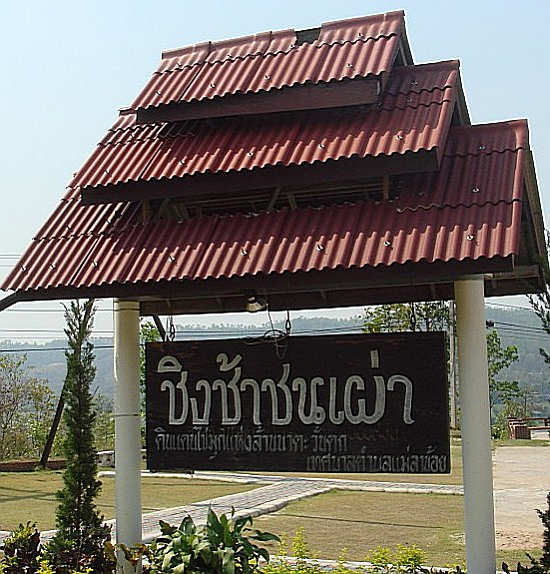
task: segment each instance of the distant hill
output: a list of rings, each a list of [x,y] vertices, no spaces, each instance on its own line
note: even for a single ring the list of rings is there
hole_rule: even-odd
[[[518,380],[523,387],[528,387],[535,392],[536,403],[547,404],[550,399],[550,366],[545,364],[539,352],[540,346],[550,350],[550,337],[541,331],[539,320],[532,311],[520,309],[507,309],[488,305],[486,311],[488,320],[493,321],[504,345],[517,345],[519,353],[519,362],[512,366],[506,376],[511,379]],[[58,394],[61,390],[65,374],[65,358],[63,349],[66,343],[62,340],[56,340],[43,344],[24,344],[7,340],[0,342],[1,349],[20,349],[27,354],[27,365],[33,369],[36,375],[47,379],[52,389]],[[358,317],[347,319],[335,319],[323,317],[306,318],[298,317],[292,319],[292,333],[314,335],[333,333],[361,332],[362,319]],[[244,325],[232,325],[216,324],[207,328],[197,325],[177,325],[178,339],[187,339],[261,336],[270,326],[252,327]],[[114,384],[112,371],[113,359],[113,343],[111,338],[94,339],[96,359],[96,385],[102,393],[109,397],[113,396]],[[283,323],[276,323],[275,328],[284,329]]]

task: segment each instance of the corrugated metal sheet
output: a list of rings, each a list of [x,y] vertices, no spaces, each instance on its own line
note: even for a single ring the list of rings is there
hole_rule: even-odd
[[[165,124],[137,125],[133,114],[123,115],[116,123],[71,183],[72,187],[90,188],[141,180],[146,181],[186,177],[197,174],[248,170],[276,165],[295,165],[347,158],[397,154],[443,148],[453,111],[458,73],[458,62],[451,61],[394,70],[389,81],[388,93],[382,99],[378,108],[365,111],[359,107],[342,110],[303,112],[293,116],[256,118],[244,117],[207,122],[198,120]]]
[[[398,48],[401,31],[404,27],[404,16],[401,11],[323,24],[318,39],[311,43],[297,44],[296,32],[292,30],[266,33],[214,43],[205,43],[165,53],[158,69],[131,106],[133,109],[154,107],[175,102],[198,101],[238,93],[253,93],[300,84],[336,81],[346,78],[365,77],[390,71]]]
[[[503,257],[518,253],[522,204],[523,156],[527,141],[527,122],[512,122],[477,127],[451,128],[448,148],[469,153],[446,153],[440,172],[411,178],[409,190],[399,201],[288,210],[251,216],[241,215],[193,219],[186,223],[168,222],[141,224],[139,211],[133,204],[81,205],[78,193],[71,191],[4,283],[2,289],[30,290],[51,288],[214,278],[370,266],[385,266],[422,261],[428,262]],[[481,137],[488,147],[476,150],[474,145]],[[503,150],[504,142],[511,142],[515,147]],[[481,189],[473,194],[472,187],[477,181]]]

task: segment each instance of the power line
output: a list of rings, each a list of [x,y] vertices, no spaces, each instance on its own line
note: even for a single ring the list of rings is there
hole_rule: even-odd
[[[40,348],[22,349],[0,349],[0,353],[8,353],[17,352],[27,354],[25,353],[32,352],[57,351],[66,351],[70,349],[67,347],[38,347]],[[110,349],[114,348],[114,345],[96,345],[93,349]]]
[[[13,313],[63,313],[66,311],[62,308],[56,308],[34,309],[15,309],[7,309],[2,312]],[[94,311],[97,312],[107,312],[112,313],[112,308],[99,308]]]
[[[546,333],[546,331],[541,327],[535,327],[527,325],[522,324],[518,324],[506,322],[498,321],[494,321],[492,322],[496,325],[502,325],[508,327],[520,328],[523,329],[531,331],[542,332]]]

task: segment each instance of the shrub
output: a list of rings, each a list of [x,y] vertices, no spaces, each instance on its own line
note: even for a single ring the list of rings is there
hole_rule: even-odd
[[[37,574],[56,574],[52,567],[47,559],[44,559],[40,561],[39,570],[38,568]]]
[[[54,569],[55,574],[87,574],[87,570],[96,574],[111,574],[115,569],[116,563],[115,550],[110,540],[111,536],[111,530],[109,526],[102,525],[94,529],[89,529],[77,539],[57,535],[44,549],[44,555],[48,562]]]
[[[258,546],[254,542],[280,541],[277,536],[249,528],[252,524],[252,518],[248,517],[231,520],[224,513],[218,517],[210,508],[205,526],[196,526],[191,516],[186,516],[179,527],[172,526],[161,520],[160,525],[162,534],[148,547],[141,545],[135,549],[129,549],[123,545],[122,548],[128,561],[136,566],[142,557],[146,558],[143,571],[153,574],[164,572],[175,574],[190,572],[209,574],[253,574],[258,568],[260,557],[269,562],[269,554],[267,550]]]
[[[530,560],[531,564],[530,566],[524,566],[520,563],[517,564],[517,570],[518,574],[550,574],[550,491],[547,495],[547,508],[545,511],[537,510],[537,514],[538,514],[544,527],[543,540],[543,553],[541,558],[537,559],[528,554],[527,555]],[[504,562],[501,567],[506,573],[510,572],[508,565]]]
[[[310,552],[309,548],[303,527],[299,527],[296,532],[293,538],[291,547],[293,556],[300,559],[306,559],[310,557]]]
[[[376,566],[385,566],[393,562],[393,554],[391,549],[387,547],[378,546],[366,554],[365,560],[369,562]]]
[[[1,549],[4,554],[4,558],[0,567],[1,574],[34,574],[38,566],[38,561],[40,554],[40,535],[35,525],[27,521],[26,525],[20,524],[18,528],[5,540]]]
[[[413,545],[398,545],[395,557],[396,565],[403,566],[408,566],[414,568],[420,567],[426,560],[426,553],[416,545],[412,544]]]

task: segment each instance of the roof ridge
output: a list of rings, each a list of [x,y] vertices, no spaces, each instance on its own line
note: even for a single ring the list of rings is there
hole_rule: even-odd
[[[378,20],[387,21],[391,18],[400,18],[404,19],[405,15],[405,11],[401,9],[402,10],[397,10],[368,15],[353,17],[337,20],[329,21],[322,23],[321,27],[329,27],[347,25],[354,23],[361,23],[366,21],[370,21],[374,22]]]
[[[433,62],[428,62],[403,66],[394,67],[391,74],[402,74],[413,71],[421,71],[436,70],[440,69],[459,70],[461,65],[459,59],[450,59],[446,60],[442,60]]]
[[[467,131],[480,130],[487,128],[497,129],[501,129],[515,127],[524,127],[528,129],[528,120],[525,118],[517,118],[517,119],[497,121],[498,122],[489,122],[478,124],[474,124],[462,126],[454,126],[451,128],[455,131]]]
[[[395,32],[382,33],[364,38],[360,38],[339,40],[335,40],[328,42],[321,42],[317,41],[298,45],[292,45],[286,50],[282,48],[271,50],[269,45],[264,51],[251,52],[243,55],[230,56],[206,62],[204,58],[188,64],[175,66],[170,68],[158,69],[153,72],[153,76],[159,76],[170,73],[179,72],[185,69],[189,69],[207,64],[221,64],[227,61],[233,62],[269,56],[273,57],[282,54],[287,54],[296,49],[299,49],[304,46],[308,46],[318,49],[328,45],[333,46],[343,46],[348,44],[352,45],[361,42],[365,44],[370,41],[376,42],[382,39],[387,40],[398,34]],[[133,110],[130,106],[128,109]]]
[[[288,28],[279,30],[262,32],[213,41],[202,42],[178,48],[161,51],[161,60],[165,60],[195,53],[206,52],[205,57],[212,53],[215,49],[227,48],[265,39],[269,42],[265,50],[247,54],[248,57],[266,52],[273,39],[280,39],[286,36],[293,37],[296,42],[297,33],[301,31],[294,28]],[[399,10],[382,13],[332,21],[322,23],[320,27],[320,34],[319,39],[315,43],[323,44],[335,42],[327,42],[322,40],[323,31],[327,31],[332,29],[336,29],[353,24],[384,22],[388,22],[399,19],[404,22],[404,10]],[[376,37],[370,36],[366,39],[392,35],[393,34],[378,34]]]
[[[202,50],[206,50],[206,57],[215,50],[222,48],[229,48],[235,46],[242,45],[253,41],[264,40],[268,40],[270,44],[274,35],[278,36],[291,35],[295,36],[295,29],[284,29],[282,30],[261,32],[253,34],[214,41],[208,41],[174,49],[161,51],[161,60],[169,59],[198,52]]]

